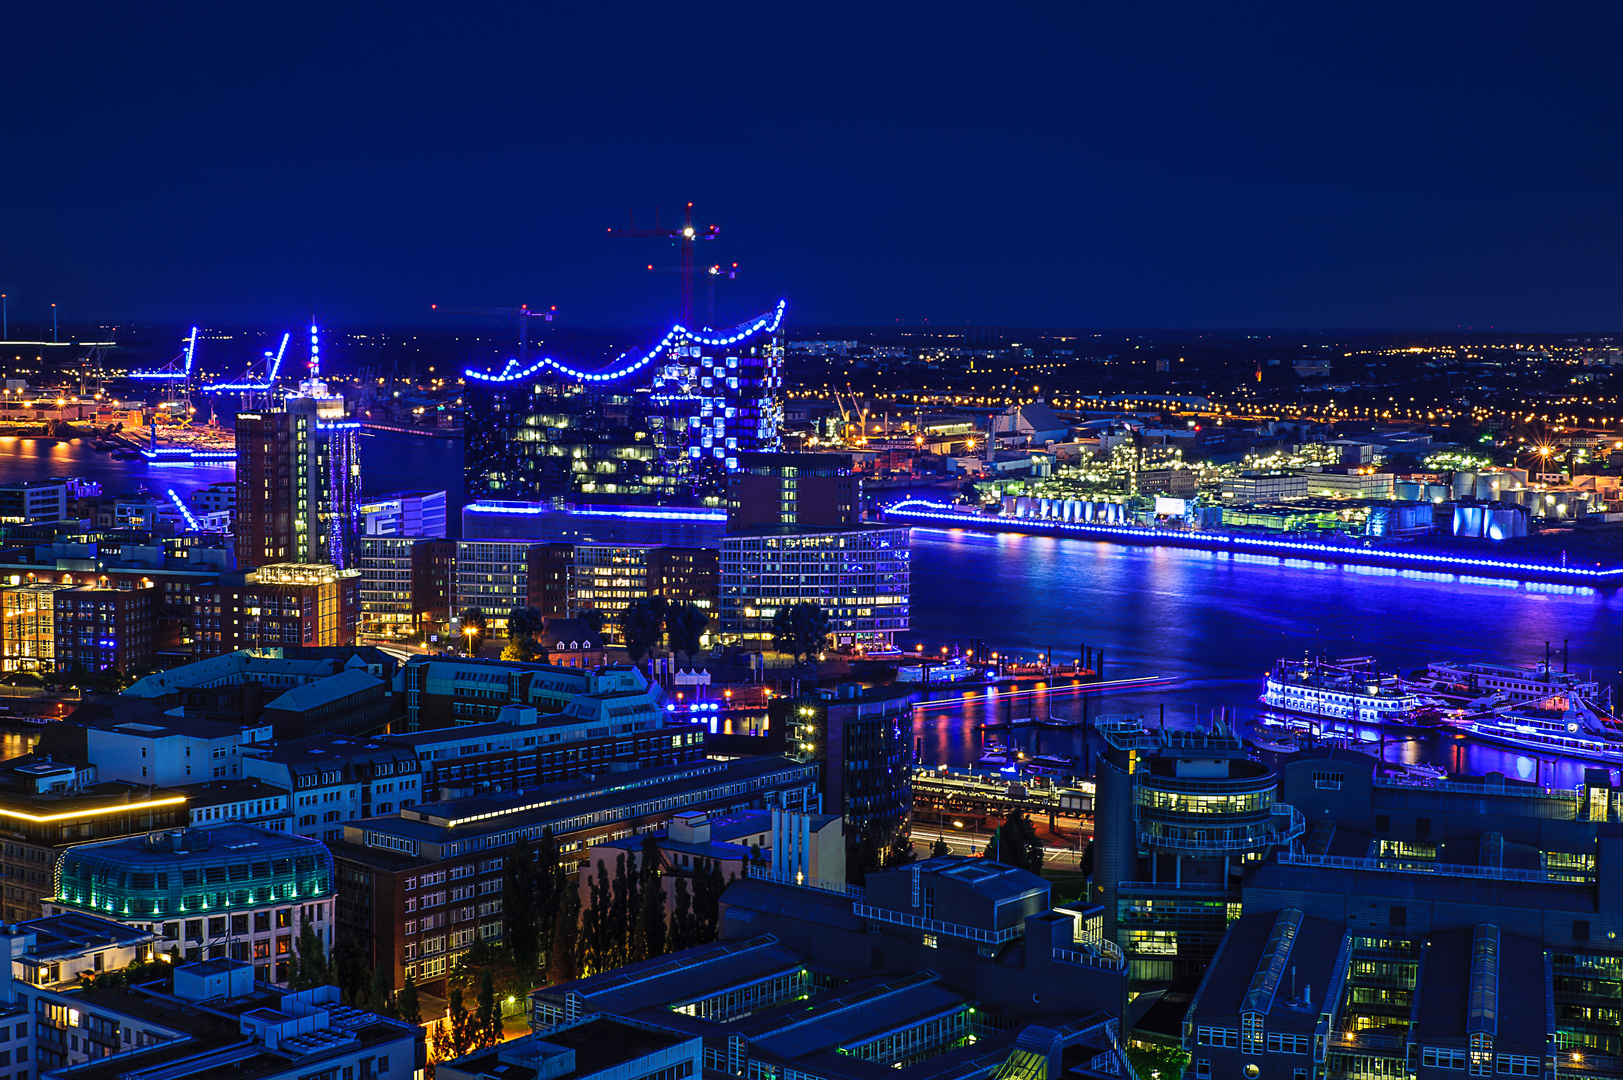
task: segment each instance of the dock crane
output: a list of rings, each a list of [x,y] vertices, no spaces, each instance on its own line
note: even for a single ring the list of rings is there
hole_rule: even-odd
[[[730,267],[724,267],[719,264],[715,264],[694,273],[704,276],[707,287],[707,317],[704,329],[715,329],[715,285],[719,279],[736,280],[739,274],[738,264],[734,262]],[[647,268],[652,273],[688,273],[681,267],[659,267],[649,264]]]
[[[681,284],[681,300],[679,310],[679,323],[685,328],[691,328],[692,314],[694,268],[694,246],[697,241],[713,241],[719,234],[719,227],[714,224],[700,228],[694,227],[692,215],[693,202],[687,202],[685,210],[684,223],[680,226],[666,227],[659,225],[657,207],[654,229],[636,228],[633,215],[629,228],[607,228],[607,236],[614,237],[652,238],[671,239],[679,245],[680,265],[676,268]]]
[[[520,332],[519,361],[522,366],[527,366],[529,342],[529,319],[538,317],[547,322],[553,322],[556,311],[556,304],[545,310],[532,310],[527,304],[516,307],[479,306],[471,307],[449,307],[431,303],[431,310],[446,314],[489,315],[518,318]]]

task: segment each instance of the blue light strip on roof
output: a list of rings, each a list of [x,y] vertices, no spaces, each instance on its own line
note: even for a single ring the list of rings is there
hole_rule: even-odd
[[[1021,518],[999,519],[955,512],[950,505],[919,499],[906,499],[882,508],[882,515],[903,520],[942,521],[961,527],[1001,531],[1037,531],[1073,535],[1079,538],[1119,539],[1159,546],[1177,546],[1213,550],[1243,550],[1305,556],[1329,562],[1348,562],[1471,572],[1532,575],[1552,575],[1560,579],[1598,583],[1623,583],[1623,568],[1554,566],[1502,560],[1371,549],[1346,550],[1324,545],[1225,534],[1173,533],[1145,528],[1105,526]]]
[[[493,383],[515,382],[528,378],[549,367],[567,376],[589,382],[605,382],[614,380],[637,371],[655,359],[679,339],[710,346],[730,346],[762,332],[774,333],[781,323],[786,307],[786,301],[780,300],[773,311],[739,326],[725,336],[698,334],[678,324],[674,324],[657,345],[643,356],[627,365],[596,372],[587,372],[569,367],[551,358],[543,358],[528,368],[520,370],[516,360],[509,360],[502,372],[494,375],[469,369],[464,372],[466,378]]]

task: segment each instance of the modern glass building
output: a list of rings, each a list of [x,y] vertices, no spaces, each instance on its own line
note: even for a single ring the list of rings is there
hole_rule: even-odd
[[[722,537],[720,619],[723,641],[760,649],[771,647],[774,618],[781,607],[803,602],[817,603],[828,614],[835,645],[892,645],[896,634],[908,630],[910,587],[910,528],[867,526],[814,528],[785,525],[761,525]]]
[[[784,305],[728,330],[700,333],[675,325],[649,352],[626,355],[607,367],[585,371],[548,357],[522,370],[514,360],[500,373],[467,370],[464,394],[467,493],[470,500],[557,500],[573,494],[600,494],[678,500],[722,492],[726,470],[736,467],[740,452],[780,450],[781,326]]]
[[[228,824],[211,828],[168,831],[67,848],[57,864],[54,897],[44,902],[47,913],[81,911],[156,932],[161,951],[178,950],[186,960],[225,958],[253,962],[258,979],[285,983],[296,940],[306,919],[329,950],[333,941],[334,864],[329,850],[319,841],[244,825]]]

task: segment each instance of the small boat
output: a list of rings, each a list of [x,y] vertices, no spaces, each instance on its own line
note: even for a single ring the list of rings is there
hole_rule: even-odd
[[[1071,756],[1048,754],[1039,754],[1032,757],[1025,762],[1027,768],[1036,773],[1055,775],[1069,775],[1075,771],[1077,764],[1077,759]]]
[[[902,666],[897,669],[897,682],[926,683],[930,686],[980,682],[987,678],[987,669],[971,664],[961,656],[954,656],[950,660],[937,664],[926,664]]]

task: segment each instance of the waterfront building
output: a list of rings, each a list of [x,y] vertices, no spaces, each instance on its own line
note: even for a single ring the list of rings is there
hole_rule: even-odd
[[[1137,719],[1102,717],[1095,723],[1107,746],[1097,759],[1096,790],[1095,878],[1104,908],[1104,932],[1124,951],[1134,992],[1168,984],[1193,989],[1204,973],[1231,919],[1239,914],[1241,879],[1247,867],[1300,839],[1306,829],[1302,813],[1279,799],[1279,778],[1266,766],[1249,758],[1247,746],[1231,729],[1146,731]]]
[[[360,570],[340,568],[332,564],[289,562],[222,574],[212,586],[199,586],[193,594],[196,653],[203,658],[239,650],[299,646],[335,646],[352,644],[360,612],[359,588]]]
[[[203,514],[230,513],[234,515],[237,508],[237,485],[234,480],[217,482],[192,492],[190,499],[193,512]]]
[[[68,521],[70,500],[67,482],[61,479],[14,481],[0,484],[0,522],[20,524],[36,524]]]
[[[513,361],[499,374],[468,370],[463,393],[467,417],[466,488],[470,499],[545,500],[584,492],[684,502],[699,494],[721,495],[725,470],[736,467],[739,453],[779,450],[782,341],[778,333],[784,308],[727,330],[702,334],[675,326],[651,351],[629,355],[609,366],[587,372],[547,358],[523,370]]]
[[[57,672],[85,671],[91,673],[109,671],[132,673],[153,667],[157,632],[157,595],[153,589],[122,589],[80,586],[53,593],[54,658]]]
[[[844,528],[819,528],[781,525],[750,528],[724,537],[721,554],[722,587],[720,628],[724,641],[763,651],[772,645],[772,620],[779,608],[801,602],[816,603],[828,613],[835,645],[892,645],[896,634],[907,630],[909,623],[910,569],[910,531],[909,527],[856,526]]]
[[[236,541],[238,566],[246,568],[278,563],[329,563],[341,569],[355,565],[360,496],[358,422],[349,419],[342,394],[331,392],[319,376],[317,334],[313,326],[311,374],[278,410],[239,412],[235,420],[237,487]]]
[[[733,532],[760,525],[792,525],[822,527],[838,527],[858,524],[861,506],[861,481],[853,473],[849,454],[746,453],[738,456],[738,466],[727,474],[728,531]]]
[[[854,848],[866,841],[880,851],[888,850],[897,835],[907,829],[912,807],[913,706],[917,690],[907,684],[867,689],[853,683],[840,686],[837,692],[813,690],[792,698],[778,698],[769,705],[769,724],[786,726],[788,752],[798,760],[818,763],[823,808],[844,818],[846,841]]]
[[[1279,501],[1306,497],[1309,493],[1309,480],[1303,473],[1291,470],[1246,471],[1237,476],[1223,478],[1219,497],[1225,506],[1281,502]]]
[[[1308,495],[1378,500],[1390,500],[1394,498],[1395,475],[1388,472],[1379,472],[1372,467],[1329,466],[1307,469],[1304,476]]]
[[[605,770],[577,780],[418,805],[394,814],[345,823],[343,839],[329,844],[337,862],[341,924],[368,945],[371,962],[385,970],[397,988],[409,975],[420,985],[437,983],[476,940],[495,941],[502,937],[502,862],[517,839],[538,843],[544,829],[552,829],[560,853],[573,860],[599,840],[655,829],[686,809],[727,813],[775,807],[803,811],[816,809],[816,768],[777,756],[724,761],[705,761],[641,770]]]
[[[70,847],[90,841],[137,835],[183,825],[188,818],[185,794],[149,783],[97,782],[94,766],[82,763],[61,763],[29,756],[5,762],[0,769],[0,815],[6,819],[3,917],[9,922],[43,915],[42,898],[53,895],[53,870],[60,855]]]
[[[30,991],[20,987],[17,1000],[32,1009],[34,1062],[38,1077],[102,1080],[141,1077],[169,1080],[218,1080],[224,1071],[237,1080],[307,1080],[311,1077],[356,1080],[409,1080],[420,1073],[426,1058],[423,1028],[341,1004],[338,988],[326,985],[291,993],[256,977],[257,965],[224,959],[181,964],[169,974],[132,987],[84,985]],[[27,1080],[27,1068],[11,1075],[13,1080]]]
[[[422,799],[417,755],[411,748],[377,740],[362,740],[338,735],[322,735],[255,745],[244,749],[243,776],[258,779],[290,794],[293,833],[314,839],[337,840],[343,835],[344,823],[413,806]]]
[[[412,490],[396,492],[360,501],[358,509],[362,522],[362,534],[368,536],[393,536],[413,538],[442,538],[446,536],[447,518],[447,491]]]
[[[74,846],[63,852],[57,870],[57,889],[46,905],[53,913],[80,911],[114,919],[158,934],[161,952],[175,947],[186,960],[227,958],[253,964],[253,974],[264,981],[287,982],[294,940],[307,920],[327,950],[334,939],[332,857],[321,844],[303,837],[237,824],[224,824],[206,829],[186,829]]]
[[[261,720],[210,719],[163,709],[156,702],[119,698],[112,705],[85,704],[62,721],[48,726],[37,747],[39,753],[66,760],[94,762],[102,779],[168,786],[241,777],[241,755],[245,745],[272,738],[272,726]]]

